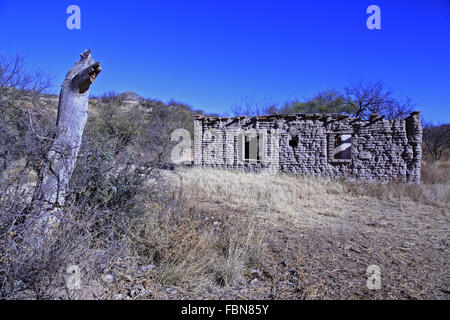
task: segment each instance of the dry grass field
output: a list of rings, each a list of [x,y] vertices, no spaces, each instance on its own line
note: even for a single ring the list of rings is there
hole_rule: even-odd
[[[450,176],[448,162],[424,167],[424,184],[414,185],[398,183],[380,184],[348,182],[300,176],[276,175],[260,175],[209,169],[182,169],[170,176],[189,203],[184,223],[178,225],[176,235],[172,235],[180,245],[172,264],[166,264],[160,275],[161,283],[168,284],[171,276],[178,297],[248,299],[450,299],[449,238]],[[382,289],[370,291],[366,285],[367,277],[366,272],[369,265],[378,265],[381,269]]]

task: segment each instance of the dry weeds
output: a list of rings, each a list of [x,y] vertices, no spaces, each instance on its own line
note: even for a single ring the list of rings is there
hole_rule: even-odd
[[[181,169],[175,172],[164,172],[165,180],[171,181],[171,187],[157,198],[141,193],[134,201],[138,208],[119,214],[127,229],[114,244],[99,243],[88,250],[89,260],[84,263],[92,278],[77,295],[55,295],[60,298],[153,299],[431,299],[449,299],[449,240],[448,165],[436,162],[432,167],[424,167],[424,183],[420,185],[360,183],[300,176],[278,175],[262,175],[207,169]],[[367,267],[374,264],[381,266],[382,290],[374,291],[367,289]],[[104,230],[113,218],[105,217],[101,225]],[[101,234],[95,242],[107,240]],[[112,254],[106,250],[117,251],[118,243],[121,251]]]
[[[259,175],[208,169],[194,169],[180,170],[173,179],[187,199],[191,201],[194,211],[204,211],[216,217],[222,215],[230,217],[241,230],[247,230],[249,226],[241,225],[242,221],[256,220],[270,237],[265,237],[266,252],[258,259],[263,263],[257,273],[265,275],[252,282],[250,274],[246,287],[229,287],[224,291],[236,298],[321,299],[398,299],[449,298],[449,267],[447,262],[449,254],[449,196],[448,168],[438,164],[424,168],[424,183],[419,185],[396,183],[382,184],[339,181],[309,177],[280,175]],[[366,288],[367,266],[374,264],[381,266],[383,286],[378,292]],[[227,261],[223,266],[236,266],[237,261]],[[232,268],[234,274],[240,273]],[[258,282],[257,290],[253,285]],[[211,297],[220,297],[219,293]]]

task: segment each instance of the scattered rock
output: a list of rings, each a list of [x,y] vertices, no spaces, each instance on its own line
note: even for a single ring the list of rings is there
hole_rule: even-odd
[[[153,264],[149,264],[151,265],[142,266],[140,269],[142,272],[147,273],[148,273],[156,269],[156,266]]]
[[[111,274],[105,274],[102,278],[103,282],[108,283],[108,284],[113,282],[114,278]]]
[[[253,269],[251,270],[251,274],[253,277],[257,277],[261,278],[262,276],[262,272],[258,269]]]

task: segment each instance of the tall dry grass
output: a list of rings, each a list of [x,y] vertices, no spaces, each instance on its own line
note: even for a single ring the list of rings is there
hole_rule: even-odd
[[[282,225],[287,222],[292,223],[300,222],[304,226],[315,226],[329,221],[327,217],[343,216],[351,210],[358,210],[358,198],[365,197],[396,202],[402,204],[406,202],[418,203],[446,208],[450,206],[450,171],[448,162],[424,163],[422,171],[422,183],[418,184],[399,182],[378,183],[374,182],[336,180],[306,176],[295,176],[283,174],[269,175],[237,172],[213,169],[181,169],[178,173],[180,178],[177,182],[187,198],[194,202],[216,208],[226,208],[249,213],[251,217],[257,217],[275,224]]]
[[[423,162],[422,167],[421,184],[412,184],[401,182],[378,183],[350,182],[346,183],[351,193],[357,195],[376,197],[384,200],[401,201],[408,201],[441,207],[450,207],[450,160],[439,162]]]
[[[312,223],[316,222],[318,213],[329,214],[331,215],[346,207],[347,203],[353,196],[347,192],[347,187],[339,181],[329,179],[301,176],[294,176],[285,174],[269,175],[210,169],[197,169],[179,170],[180,179],[179,183],[187,197],[198,203],[204,203],[210,206],[225,207],[240,211],[249,212],[251,216],[261,218],[277,224],[289,220],[301,219]]]
[[[203,212],[197,209],[191,199],[186,199],[182,193],[174,193],[172,199],[163,206],[159,203],[154,203],[148,198],[146,202],[145,214],[131,222],[129,243],[139,260],[139,265],[152,265],[155,269],[153,276],[154,281],[166,286],[175,286],[189,291],[191,295],[198,296],[207,288],[241,285],[245,285],[247,280],[245,275],[249,273],[252,268],[258,268],[265,262],[269,262],[268,251],[268,237],[266,227],[254,220],[247,220],[242,217],[230,218],[217,212],[213,214]]]

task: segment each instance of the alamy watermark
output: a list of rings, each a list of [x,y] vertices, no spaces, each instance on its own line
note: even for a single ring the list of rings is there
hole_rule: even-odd
[[[66,13],[70,15],[66,21],[66,25],[69,30],[81,30],[81,8],[77,5],[71,5],[67,7]],[[381,8],[377,5],[371,5],[367,8],[366,13],[370,15],[366,21],[366,25],[369,30],[381,30]]]
[[[75,5],[69,5],[66,11],[69,16],[66,21],[66,25],[69,30],[80,30],[81,28],[81,10],[79,6]]]
[[[181,164],[188,163],[193,161],[192,151],[192,145],[191,134],[188,130],[184,129],[177,129],[172,133],[171,138],[171,142],[179,142],[173,149],[171,153],[171,159],[175,165]]]
[[[375,30],[373,29],[380,30],[381,28],[381,10],[379,6],[375,5],[370,5],[367,9],[366,13],[371,15],[367,20],[366,24],[368,29],[371,30]]]
[[[366,273],[368,277],[367,282],[367,288],[370,290],[380,290],[381,288],[381,270],[379,266],[377,265],[370,265],[368,268]]]
[[[69,30],[81,30],[81,8],[77,5],[71,5],[67,7],[66,13],[70,15],[66,21],[66,25]],[[369,30],[381,30],[381,10],[379,6],[375,5],[371,5],[367,8],[366,13],[370,15],[366,22],[366,25]]]
[[[214,129],[205,130],[203,133],[201,146],[193,146],[191,133],[185,129],[176,129],[171,136],[171,142],[179,142],[172,150],[171,155],[171,159],[174,164],[188,164],[194,161],[195,148],[200,148],[201,156],[205,164],[226,165],[242,165],[246,163],[259,163],[263,165],[275,164],[279,155],[279,133],[277,129],[270,133],[266,129],[254,130],[229,130],[225,131]],[[237,150],[237,155],[235,156]]]
[[[76,265],[71,265],[67,267],[68,278],[67,276],[66,281],[66,285],[69,290],[80,290],[81,288],[81,273],[80,268]]]

